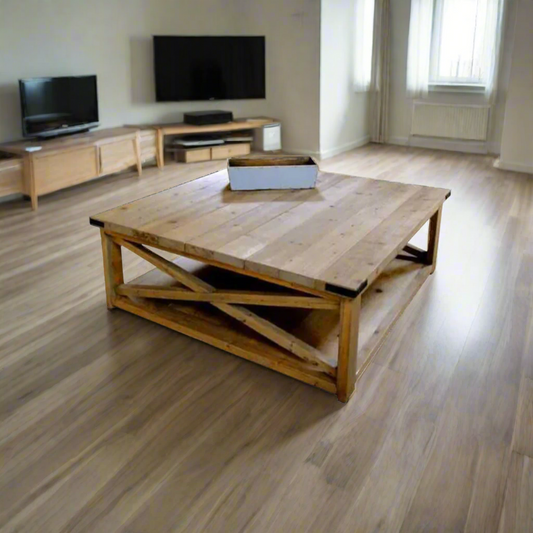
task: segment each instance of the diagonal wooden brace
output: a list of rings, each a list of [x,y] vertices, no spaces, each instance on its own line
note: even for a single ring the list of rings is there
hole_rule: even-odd
[[[281,293],[262,292],[238,290],[218,290],[214,292],[206,293],[195,292],[181,287],[164,288],[156,285],[123,284],[116,287],[117,294],[130,297],[161,299],[167,300],[207,302],[265,306],[276,307],[286,307],[310,309],[318,309],[337,310],[340,306],[339,302],[311,296],[303,296]]]
[[[421,249],[411,244],[404,245],[403,251],[406,253],[397,255],[397,259],[400,259],[410,261],[417,263],[427,264],[428,260],[428,252]]]
[[[215,307],[234,318],[308,363],[315,368],[332,376],[336,376],[336,369],[331,361],[327,360],[321,352],[303,341],[242,306],[223,303],[209,302]],[[217,292],[215,288],[174,263],[167,260],[141,245],[129,242],[119,238],[114,238],[115,242],[149,262],[163,272],[169,275],[193,291],[201,293],[212,293]]]
[[[427,256],[427,251],[421,249],[411,244],[408,244],[404,246],[403,250],[407,253],[422,260],[426,258]]]

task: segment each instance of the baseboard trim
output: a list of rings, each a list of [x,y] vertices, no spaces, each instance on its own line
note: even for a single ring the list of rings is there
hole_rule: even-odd
[[[466,153],[481,154],[485,155],[489,153],[496,154],[500,151],[497,143],[493,143],[474,141],[454,140],[435,138],[412,136],[410,137],[390,137],[386,144],[451,151]],[[319,152],[300,149],[285,148],[284,151],[291,153],[311,156],[322,160],[338,155],[342,153],[365,145],[370,142],[370,136],[366,136],[357,140],[338,147]],[[518,172],[531,172],[531,168],[518,165]],[[514,167],[507,170],[515,170]]]
[[[310,156],[315,158],[320,159],[320,152],[303,149],[286,147],[283,147],[282,151],[286,154],[302,155],[306,156]]]
[[[319,155],[320,159],[325,159],[333,157],[340,154],[363,146],[370,142],[370,135],[366,135],[354,141],[327,150],[321,151]]]
[[[409,138],[407,137],[390,137],[387,142],[387,144],[397,145],[402,146],[408,146],[409,144]]]
[[[499,142],[492,141],[494,142],[488,142],[488,153],[491,155],[499,155],[501,152],[501,147]]]
[[[531,174],[533,174],[533,166],[525,165],[518,163],[507,162],[500,160],[502,159],[497,159],[494,163],[494,167],[501,170],[505,170],[510,171]]]

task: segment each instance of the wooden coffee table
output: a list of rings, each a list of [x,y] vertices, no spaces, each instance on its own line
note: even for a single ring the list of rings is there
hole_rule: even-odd
[[[91,224],[101,228],[107,302],[108,308],[119,308],[332,393],[345,403],[353,394],[355,386],[394,323],[427,278],[435,269],[443,202],[451,195],[449,190],[325,173],[321,173],[315,190],[231,192],[226,171],[221,171],[91,217]],[[122,247],[154,265],[157,269],[130,283],[123,282]],[[407,243],[429,221],[427,251]]]

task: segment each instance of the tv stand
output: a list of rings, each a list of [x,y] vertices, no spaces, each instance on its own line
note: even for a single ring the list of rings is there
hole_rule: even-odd
[[[30,197],[32,207],[35,211],[38,206],[38,197],[62,189],[100,177],[118,172],[135,165],[139,176],[142,172],[142,166],[139,128],[121,127],[74,134],[46,140],[24,141],[0,145],[0,151],[20,157],[23,161],[23,181],[22,192]],[[38,151],[27,151],[38,146]]]
[[[270,124],[276,124],[280,122],[271,118],[261,117],[256,118],[249,118],[235,119],[234,121],[226,123],[200,126],[192,125],[184,123],[166,124],[160,124],[137,126],[135,127],[150,128],[156,129],[157,135],[157,164],[159,168],[164,168],[164,154],[165,136],[170,135],[186,135],[208,133],[225,133],[233,131],[239,131],[254,130]]]

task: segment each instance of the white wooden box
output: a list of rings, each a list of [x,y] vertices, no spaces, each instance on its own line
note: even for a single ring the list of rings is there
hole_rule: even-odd
[[[228,159],[228,171],[231,190],[238,190],[294,189],[306,189],[315,187],[318,171],[317,163],[311,157],[289,156],[262,156],[257,158],[248,158],[236,157]]]

